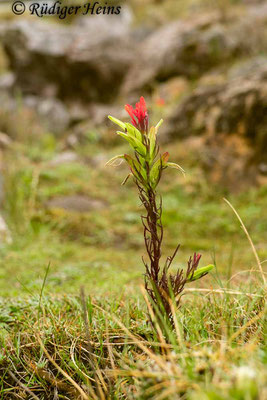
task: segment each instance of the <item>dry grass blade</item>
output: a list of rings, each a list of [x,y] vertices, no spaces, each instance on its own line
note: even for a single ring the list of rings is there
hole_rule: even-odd
[[[75,360],[74,351],[76,344],[76,340],[74,340],[71,345],[70,348],[70,356],[73,363],[75,367],[80,373],[86,377],[86,379],[91,380],[93,382],[95,382],[95,380],[88,375],[83,372],[78,366]]]
[[[144,345],[140,340],[136,340],[135,336],[127,329],[119,319],[114,316],[109,314],[109,315],[112,319],[115,322],[126,332],[128,336],[132,338],[132,339],[138,347],[142,350],[152,359],[158,364],[158,366],[162,368],[168,375],[169,371],[167,367],[165,362],[163,362],[161,358],[157,356]],[[93,305],[100,310],[105,314],[108,314],[104,309],[99,306],[95,304]]]
[[[114,370],[116,369],[113,356],[112,349],[112,348],[110,344],[109,338],[108,325],[107,320],[105,321],[106,337],[106,343],[108,350],[109,357],[112,368]]]
[[[40,337],[37,334],[37,339],[43,351],[48,359],[58,370],[73,386],[80,394],[83,400],[90,400],[90,398],[88,396],[78,384],[61,368],[54,360],[50,355],[46,349]]]
[[[262,295],[254,294],[243,292],[225,289],[215,289],[197,288],[187,288],[183,290],[185,291],[183,292],[206,292],[207,294],[211,294],[215,293],[220,294],[242,295],[252,297],[257,297],[261,298],[265,296]]]
[[[8,373],[13,380],[27,393],[34,399],[40,400],[39,399],[27,386],[26,386],[10,371],[8,371]]]
[[[229,340],[230,342],[237,338],[243,332],[250,326],[252,325],[262,317],[264,313],[264,311],[261,312],[250,320],[244,325],[239,328],[230,338]]]
[[[90,330],[88,316],[85,297],[84,289],[85,288],[81,287],[80,294],[83,311],[83,316],[85,327],[86,337],[87,341],[88,351],[91,356],[92,353],[92,359],[90,355],[90,364],[93,369],[96,383],[97,385],[97,390],[99,397],[101,400],[105,400],[105,396],[101,387],[100,381],[101,383],[107,393],[107,388],[101,372],[98,367],[97,362],[94,362],[93,349],[91,345],[90,336]]]
[[[166,346],[166,342],[165,340],[161,329],[159,325],[155,315],[148,298],[146,294],[145,288],[142,285],[141,287],[141,291],[143,295],[148,308],[149,314],[150,312],[151,321],[155,324],[158,335],[160,340],[160,344],[164,345],[161,347],[166,349],[165,344]]]
[[[177,397],[179,392],[186,389],[188,385],[185,383],[180,383],[176,382],[175,384],[172,384],[172,386],[167,388],[159,394],[155,396],[154,395],[154,400],[159,400],[172,399]]]
[[[225,198],[224,199],[224,200],[234,212],[238,219],[241,224],[241,226],[245,233],[248,239],[254,254],[259,269],[261,273],[263,282],[266,287],[266,280],[262,267],[260,260],[255,247],[251,238],[241,218],[236,210],[232,204]]]
[[[177,318],[176,313],[175,307],[173,301],[170,300],[172,299],[169,299],[170,305],[171,310],[174,323],[175,330],[178,342],[181,348],[181,349],[185,350],[185,347],[183,339],[178,322]],[[184,365],[185,365],[185,359],[182,353],[181,355],[181,359]]]

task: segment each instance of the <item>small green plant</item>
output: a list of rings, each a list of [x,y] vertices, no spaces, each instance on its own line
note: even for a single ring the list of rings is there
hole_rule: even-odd
[[[125,123],[111,116],[108,118],[122,129],[116,133],[127,140],[134,153],[134,156],[128,154],[118,155],[112,158],[106,165],[115,165],[118,160],[125,160],[130,168],[130,172],[122,184],[124,184],[130,176],[132,177],[137,187],[139,193],[139,197],[147,213],[141,217],[144,229],[144,240],[149,262],[143,260],[145,267],[145,287],[157,313],[160,309],[161,316],[167,321],[172,323],[171,299],[175,299],[176,306],[179,306],[181,294],[186,283],[199,279],[207,274],[213,268],[213,264],[198,269],[198,267],[201,255],[194,253],[193,257],[189,258],[186,270],[180,269],[175,274],[171,274],[169,270],[178,250],[180,246],[179,244],[172,255],[167,258],[163,266],[160,265],[162,250],[163,235],[162,214],[162,201],[161,196],[158,196],[156,190],[161,178],[163,171],[168,168],[174,168],[184,173],[184,170],[178,165],[169,161],[169,153],[165,152],[161,154],[158,142],[158,131],[163,121],[162,119],[155,127],[149,128],[149,119],[145,101],[142,96],[134,109],[131,105],[126,105],[125,108],[131,118],[131,123]]]

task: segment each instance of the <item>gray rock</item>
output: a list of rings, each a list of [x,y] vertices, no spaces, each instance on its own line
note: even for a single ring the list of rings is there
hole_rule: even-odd
[[[55,98],[51,97],[44,98],[40,98],[36,96],[25,96],[23,100],[24,106],[28,107],[34,110],[37,114],[40,119],[42,124],[45,128],[51,132],[59,135],[65,132],[68,127],[70,123],[70,115],[66,107],[63,102]]]
[[[8,227],[3,217],[0,214],[0,247],[4,244],[11,244],[12,242],[12,237]]]
[[[6,133],[0,132],[0,149],[4,149],[3,150],[7,149],[11,146],[13,142],[12,140]]]
[[[68,163],[75,162],[79,161],[79,157],[78,157],[77,153],[76,153],[72,151],[66,151],[59,154],[53,159],[49,162],[49,166],[53,166],[52,167]]]
[[[103,209],[107,207],[107,203],[102,200],[96,199],[92,199],[86,196],[80,195],[70,195],[68,196],[59,196],[48,201],[46,205],[48,209],[62,209],[66,211],[84,213],[90,212]]]
[[[93,104],[88,110],[89,115],[89,119],[91,120],[93,126],[105,125],[108,126],[114,126],[114,124],[110,122],[109,118],[108,120],[108,115],[116,116],[116,118],[124,120],[124,119],[128,118],[128,115],[124,109],[121,105],[98,104],[97,104]]]
[[[256,165],[266,165],[267,159],[267,57],[265,60],[254,62],[255,69],[248,68],[253,62],[249,61],[247,67],[242,63],[238,74],[238,66],[234,67],[235,73],[230,72],[228,80],[224,83],[213,85],[201,85],[182,101],[179,106],[174,109],[171,115],[162,128],[162,134],[170,139],[185,138],[191,135],[203,135],[205,139],[205,148],[200,157],[196,153],[196,156],[207,169],[208,174],[213,175],[214,181],[232,189],[240,187],[241,183],[257,183],[256,175],[260,170]]]
[[[63,99],[80,99],[84,101],[101,100],[112,100],[116,94],[126,72],[133,60],[134,55],[131,48],[130,38],[124,24],[120,24],[120,18],[100,18],[88,18],[87,25],[69,26],[61,24],[53,24],[42,21],[21,19],[5,26],[1,30],[2,41],[9,60],[10,67],[16,77],[15,85],[21,89],[24,94],[34,94],[40,96],[47,96],[47,87],[51,93],[51,86],[54,96]]]
[[[127,75],[123,86],[122,93],[134,93],[152,89],[157,81],[163,81],[177,75],[182,75],[188,77],[196,77],[206,72],[210,69],[229,60],[254,51],[258,52],[267,49],[266,36],[267,8],[259,5],[261,12],[257,13],[249,9],[246,14],[240,17],[234,17],[226,21],[222,20],[219,13],[207,14],[191,20],[180,20],[167,24],[160,28],[143,41],[137,52],[136,58]]]
[[[73,129],[76,139],[74,139],[74,143],[76,142],[80,142],[86,137],[90,140],[96,141],[100,140],[107,131],[107,129],[114,128],[114,124],[108,119],[108,115],[112,115],[120,119],[125,120],[128,118],[128,114],[126,112],[121,106],[95,103],[87,107],[87,117],[83,120],[75,125]],[[73,140],[73,135],[69,139]],[[68,139],[68,142],[71,146],[71,143]]]
[[[79,143],[79,139],[78,135],[71,133],[73,134],[68,135],[68,137],[67,137],[65,142],[67,147],[67,148],[71,148],[71,149],[76,147]]]
[[[5,90],[9,91],[14,87],[15,79],[15,75],[12,73],[6,73],[0,76],[0,90]]]
[[[106,163],[109,161],[110,157],[109,157],[105,154],[101,153],[95,156],[90,159],[88,159],[88,163],[92,166],[97,168],[104,169],[106,168]]]
[[[88,36],[93,36],[95,40],[99,40],[95,34],[101,26],[101,35],[116,37],[121,37],[123,34],[126,35],[129,33],[130,27],[133,21],[133,14],[131,8],[127,4],[123,4],[123,6],[119,15],[112,14],[108,15],[101,14],[97,16],[93,16],[89,18],[84,18],[84,16],[80,16],[75,20],[74,25],[79,28],[86,29]]]

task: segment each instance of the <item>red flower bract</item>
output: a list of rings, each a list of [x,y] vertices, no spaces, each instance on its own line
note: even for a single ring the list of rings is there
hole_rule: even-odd
[[[144,97],[141,97],[139,102],[136,105],[135,109],[130,105],[129,104],[125,105],[125,109],[128,113],[130,115],[132,124],[144,134],[144,133],[148,133],[148,114]]]

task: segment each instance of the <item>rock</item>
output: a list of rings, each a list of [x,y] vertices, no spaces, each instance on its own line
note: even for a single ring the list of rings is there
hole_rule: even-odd
[[[71,151],[66,151],[59,154],[53,159],[49,162],[49,166],[53,166],[52,167],[68,163],[76,162],[79,161],[79,157],[78,156],[75,152]]]
[[[70,121],[70,117],[68,111],[65,106],[62,102],[56,99],[50,98],[42,99],[38,102],[37,107],[37,112],[40,116],[44,124],[48,130],[54,133],[59,134],[63,133],[69,127]]]
[[[114,130],[114,124],[108,119],[108,115],[115,116],[120,119],[125,120],[129,117],[126,112],[120,105],[112,105],[95,103],[91,105],[87,108],[87,116],[84,120],[79,123],[76,123],[73,129],[75,135],[78,142],[81,142],[85,137],[91,141],[95,142],[103,138],[103,134],[104,136],[110,128]]]
[[[75,134],[71,133],[73,134],[68,135],[65,142],[66,146],[66,147],[71,149],[76,147],[79,143],[79,137]]]
[[[63,102],[55,98],[49,97],[47,98],[29,95],[22,98],[19,101],[10,94],[9,91],[1,90],[0,91],[1,113],[0,111],[1,118],[0,125],[0,129],[4,129],[7,131],[3,125],[8,117],[15,123],[15,118],[20,118],[22,114],[24,117],[29,116],[29,123],[33,123],[34,120],[39,126],[42,131],[48,131],[59,136],[65,132],[71,123],[71,115]],[[33,132],[38,130],[32,128]]]
[[[2,246],[4,244],[11,244],[12,242],[12,238],[8,227],[3,217],[0,214],[0,246]]]
[[[221,134],[229,134],[237,133],[247,138],[253,146],[255,150],[255,156],[263,162],[267,157],[266,150],[267,141],[267,57],[264,62],[258,64],[258,67],[251,70],[242,66],[240,73],[236,73],[234,79],[229,72],[230,79],[224,83],[215,85],[201,86],[196,89],[180,103],[162,128],[162,133],[170,138],[185,137],[189,135],[203,134],[207,133],[210,136]]]
[[[40,99],[36,96],[27,96],[23,98],[17,98],[13,96],[7,91],[0,91],[0,101],[1,105],[0,112],[0,130],[4,131],[8,136],[17,141],[24,140],[25,135],[31,135],[38,136],[48,132],[56,134],[58,136],[64,133],[69,124],[70,118],[64,106],[60,107],[60,101],[51,99],[51,101],[56,107],[43,110],[42,105],[48,102],[42,98]],[[64,108],[60,114],[60,110]]]
[[[106,164],[109,160],[110,158],[105,154],[101,153],[89,159],[88,160],[88,164],[89,164],[93,167],[101,169],[101,168],[105,169],[106,168]]]
[[[101,35],[107,36],[111,35],[114,37],[120,37],[129,33],[129,29],[133,21],[133,14],[131,8],[127,4],[123,4],[123,6],[119,15],[112,14],[108,15],[101,14],[94,17],[84,18],[84,16],[80,16],[75,20],[74,25],[79,28],[86,29],[88,36],[95,36],[95,40],[99,40],[96,34],[101,26]]]
[[[10,147],[11,146],[13,141],[12,140],[8,135],[2,132],[0,132],[0,149],[3,149],[4,150]]]
[[[42,124],[45,128],[51,132],[59,135],[65,132],[69,126],[70,122],[70,116],[68,111],[66,107],[63,102],[55,98],[51,97],[44,98],[40,98],[36,96],[26,96],[23,101],[25,106],[33,109],[37,114],[40,119]]]
[[[174,77],[163,83],[158,86],[155,95],[154,94],[156,104],[161,104],[162,101],[164,103],[162,104],[168,103],[172,103],[178,99],[182,96],[188,93],[189,89],[189,84],[188,80],[182,77]]]
[[[3,168],[3,164],[2,155],[1,153],[1,157],[0,172],[0,207],[2,207],[4,203],[5,195],[5,188],[4,181]]]
[[[88,110],[89,114],[89,118],[91,121],[93,126],[105,125],[108,126],[114,126],[114,124],[108,119],[108,115],[116,116],[116,118],[124,120],[129,116],[121,105],[98,104],[93,104]]]
[[[6,73],[0,76],[0,90],[5,90],[9,91],[14,87],[15,79],[16,79],[14,74],[12,73]]]
[[[102,200],[96,199],[92,199],[86,196],[80,195],[71,195],[67,196],[59,196],[50,200],[46,204],[47,208],[51,210],[56,209],[62,209],[66,211],[84,213],[93,211],[97,210],[101,210],[107,207],[107,203]]]
[[[255,165],[251,163],[254,153],[253,148],[249,144],[244,137],[236,134],[231,135],[223,134],[219,134],[211,137],[204,137],[204,145],[198,157],[200,164],[209,180],[210,183],[216,184],[233,192],[238,192],[245,189],[249,186],[254,185],[258,183],[259,168]]]
[[[53,24],[42,21],[22,19],[8,24],[1,28],[1,36],[5,51],[9,59],[10,68],[16,77],[15,84],[25,94],[37,95],[42,97],[53,94],[56,98],[89,101],[106,101],[113,100],[128,69],[133,60],[134,55],[132,49],[130,37],[127,33],[126,24],[121,24],[120,18],[110,16],[84,18],[88,22],[84,25],[73,25]]]
[[[146,90],[152,90],[157,81],[163,81],[175,76],[180,75],[192,78],[197,77],[212,68],[229,60],[248,53],[266,50],[266,34],[267,8],[263,5],[258,7],[262,11],[257,13],[253,9],[248,9],[247,13],[239,17],[235,17],[225,21],[221,19],[220,13],[207,14],[191,20],[180,20],[164,25],[143,41],[138,50],[135,60],[126,76],[122,90],[123,94],[142,92]]]
[[[195,154],[196,159],[200,162],[211,182],[216,183],[233,191],[237,191],[249,184],[259,183],[263,181],[259,174],[264,175],[264,167],[267,163],[267,60],[261,58],[261,62],[257,60],[250,60],[246,66],[243,62],[239,70],[236,65],[229,72],[226,82],[214,84],[201,84],[192,93],[182,100],[178,106],[172,111],[172,115],[166,119],[161,131],[164,138],[174,139],[183,138],[187,141],[183,145]],[[192,146],[189,140],[190,136],[203,138],[197,148]],[[254,68],[249,67],[254,64]]]

